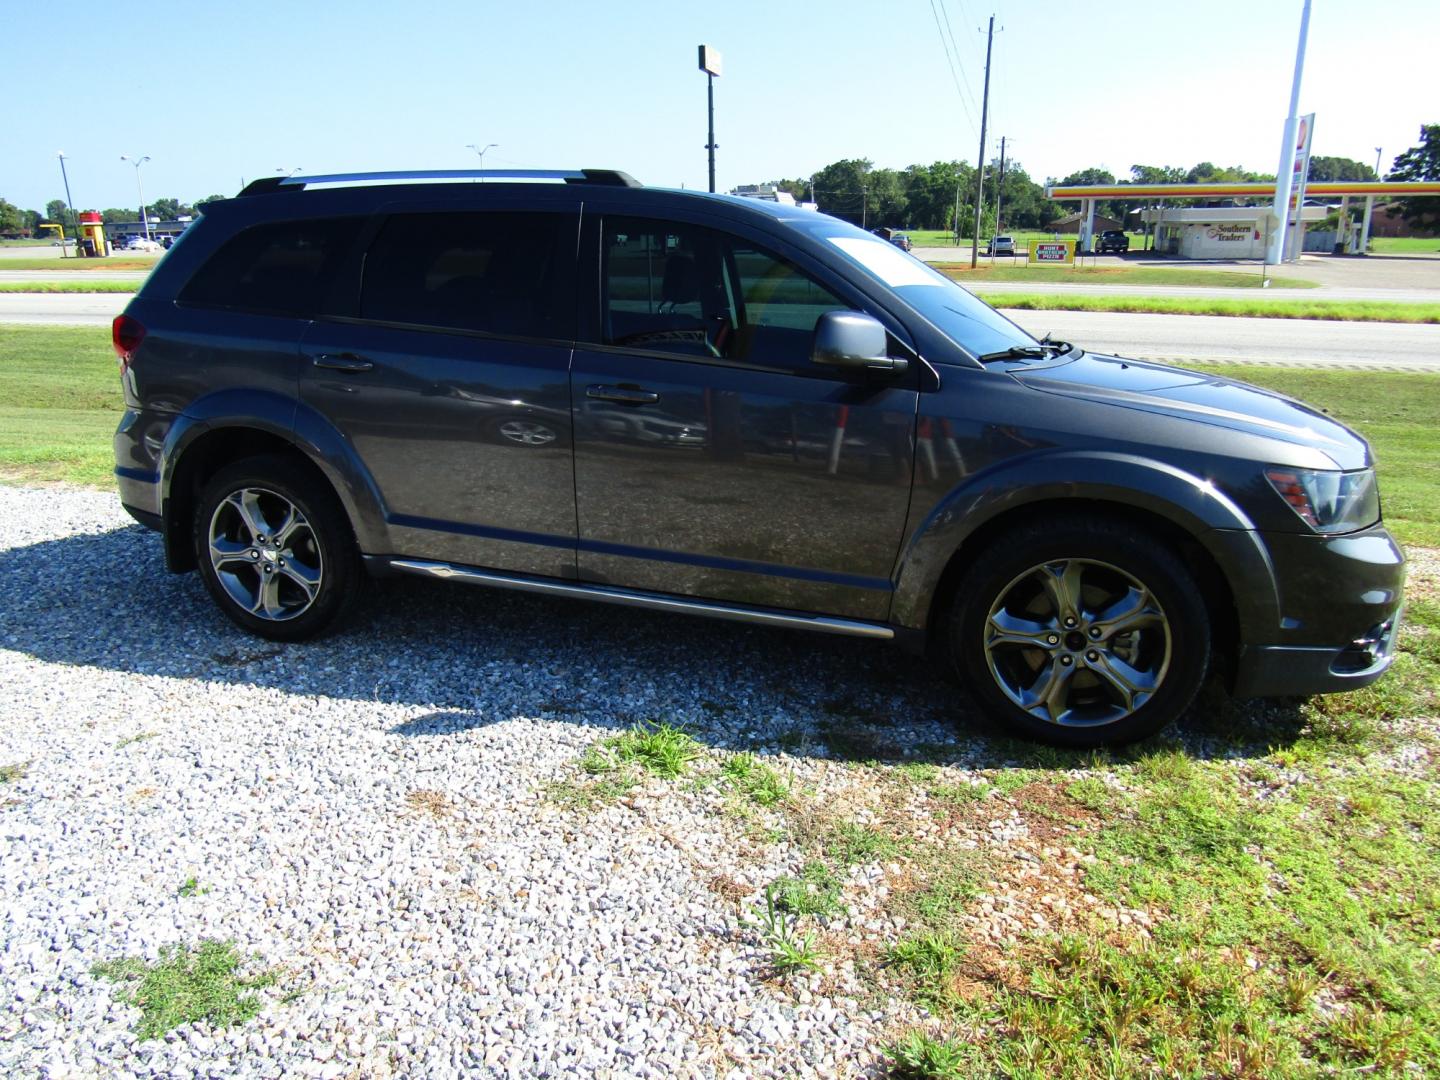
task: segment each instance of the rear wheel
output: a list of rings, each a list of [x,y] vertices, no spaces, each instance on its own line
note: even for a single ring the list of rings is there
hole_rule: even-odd
[[[1003,536],[977,560],[960,584],[949,628],[950,653],[960,674],[992,715],[1017,734],[1058,745],[1081,747],[1124,743],[1151,735],[1179,717],[1192,702],[1209,666],[1209,618],[1193,578],[1179,558],[1158,541],[1127,526],[1099,518],[1076,518],[1050,525],[1029,527]]]
[[[362,578],[357,550],[344,512],[330,488],[294,459],[276,454],[235,462],[215,475],[200,494],[194,521],[194,545],[201,576],[220,609],[243,629],[271,639],[295,641],[317,636],[330,628],[349,606]]]

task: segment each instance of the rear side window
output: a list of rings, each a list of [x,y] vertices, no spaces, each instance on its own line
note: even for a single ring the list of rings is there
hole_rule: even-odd
[[[504,336],[567,340],[573,337],[574,309],[573,270],[577,217],[564,213],[495,212],[398,214],[390,218],[366,254],[361,300],[361,318],[446,329],[477,331]]]
[[[312,317],[317,311],[365,219],[358,217],[279,222],[245,229],[230,239],[211,256],[180,293],[180,302],[281,315]]]

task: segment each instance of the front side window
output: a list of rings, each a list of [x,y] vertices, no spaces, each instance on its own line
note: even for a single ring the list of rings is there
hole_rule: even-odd
[[[401,214],[390,217],[366,254],[361,299],[362,318],[439,328],[478,331],[504,336],[567,339],[572,335],[574,303],[570,285],[576,219],[560,213],[479,212],[454,214],[429,213]]]
[[[607,218],[603,232],[604,255],[603,342],[608,345],[738,361],[773,367],[808,369],[814,326],[822,313],[852,307],[786,261],[741,238],[690,224],[626,218]]]
[[[180,302],[307,318],[314,316],[365,219],[361,218],[335,218],[271,223],[242,230],[219,248],[185,286],[178,298]]]

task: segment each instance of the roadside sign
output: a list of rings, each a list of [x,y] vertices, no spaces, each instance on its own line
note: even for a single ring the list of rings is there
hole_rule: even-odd
[[[1074,265],[1076,240],[1031,240],[1029,244],[1028,260],[1030,265]]]

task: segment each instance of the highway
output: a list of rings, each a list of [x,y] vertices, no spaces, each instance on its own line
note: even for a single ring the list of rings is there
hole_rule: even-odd
[[[1440,325],[1376,323],[1175,315],[1009,310],[1004,313],[1037,337],[1049,333],[1090,350],[1163,361],[1188,360],[1334,368],[1440,372]],[[0,323],[106,326],[130,299],[129,294],[34,294],[0,293]]]

